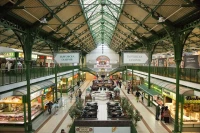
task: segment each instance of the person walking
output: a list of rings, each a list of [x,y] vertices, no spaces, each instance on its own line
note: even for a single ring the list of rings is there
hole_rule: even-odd
[[[52,103],[50,100],[47,104],[49,114],[51,114],[51,111],[53,103]]]
[[[161,110],[161,121],[165,120],[164,119],[164,111],[165,107],[163,103],[162,105]]]
[[[73,93],[71,91],[70,93],[70,102],[72,102],[73,97]]]
[[[119,80],[119,86],[121,89],[122,84],[121,80]]]
[[[61,133],[66,133],[64,129],[61,129]]]
[[[159,120],[160,112],[161,108],[160,110],[160,105],[159,103],[156,107],[156,115],[155,119],[158,120]]]
[[[129,94],[131,87],[130,81],[129,80],[127,87],[127,93]]]
[[[79,88],[78,95],[79,95],[79,99],[81,99],[82,92]]]
[[[110,100],[112,100],[112,93],[110,93]]]
[[[169,108],[168,110],[168,106],[166,106],[164,110],[164,115],[163,113],[164,117],[164,121],[165,123],[169,123],[170,113]]]
[[[141,96],[142,104],[144,100],[144,92],[142,92]]]
[[[79,95],[78,91],[75,92],[76,101],[77,103],[79,99]]]
[[[141,94],[137,89],[136,96],[137,103],[139,100],[139,98]]]

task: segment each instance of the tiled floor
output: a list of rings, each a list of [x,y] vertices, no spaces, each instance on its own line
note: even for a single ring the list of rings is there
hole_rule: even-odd
[[[130,100],[135,108],[138,110],[139,110],[143,117],[142,121],[139,121],[136,127],[138,133],[167,133],[171,132],[171,130],[170,125],[166,125],[170,129],[166,130],[166,126],[160,122],[155,120],[154,112],[154,108],[148,107],[146,107],[145,103],[143,104],[139,102],[136,102],[136,100],[133,94],[127,94],[126,91],[123,85],[120,95],[123,96],[127,96]],[[36,132],[37,133],[60,133],[61,129],[66,129],[64,130],[68,133],[69,129],[69,125],[73,122],[72,121],[68,114],[68,110],[73,104],[75,100],[74,98],[71,103],[67,95],[64,95],[63,102],[64,102],[64,106],[59,109],[56,116],[55,114],[47,120],[47,122],[39,128]],[[107,119],[107,108],[105,103],[109,101],[103,100],[105,101],[98,102],[99,108],[98,106],[98,111],[101,112],[101,111],[104,113],[98,113],[98,118],[101,119]],[[83,94],[82,98],[85,97],[86,92],[83,90],[89,86],[91,86],[92,82],[88,81],[87,81],[80,87],[82,91],[84,91]]]

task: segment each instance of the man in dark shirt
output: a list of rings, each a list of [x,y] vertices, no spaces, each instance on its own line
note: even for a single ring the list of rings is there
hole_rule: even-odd
[[[136,96],[137,103],[139,100],[139,98],[141,94],[137,89]]]
[[[53,103],[50,101],[47,103],[48,109],[49,114],[51,114],[51,110]]]

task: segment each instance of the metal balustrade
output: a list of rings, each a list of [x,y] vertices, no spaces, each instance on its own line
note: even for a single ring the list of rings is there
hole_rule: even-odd
[[[200,83],[200,69],[184,68],[180,68],[180,80],[182,80],[196,83]],[[154,74],[166,77],[175,78],[176,78],[176,68],[170,67],[151,67],[151,74]],[[128,69],[138,70],[139,71],[148,73],[148,66],[127,66]]]
[[[0,86],[2,86],[10,84],[19,82],[26,81],[26,68],[22,68],[24,69],[12,69],[9,71],[8,71],[5,69],[0,69]],[[34,67],[30,69],[30,79],[34,79],[46,76],[49,76],[55,74],[55,68],[53,67]],[[74,69],[79,69],[79,66],[66,66],[62,67],[58,67],[57,72],[58,73],[64,72]]]

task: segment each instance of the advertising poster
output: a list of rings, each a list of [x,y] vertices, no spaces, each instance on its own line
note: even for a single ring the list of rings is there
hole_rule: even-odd
[[[167,62],[167,66],[170,67],[176,67],[176,64],[174,60],[174,57],[169,57]]]
[[[200,67],[200,55],[187,55],[189,56],[185,56],[184,59],[184,64],[185,68],[190,68],[199,69]]]
[[[167,59],[165,58],[159,58],[158,61],[158,66],[161,67],[167,67]]]
[[[155,59],[152,59],[151,66],[155,66]]]

